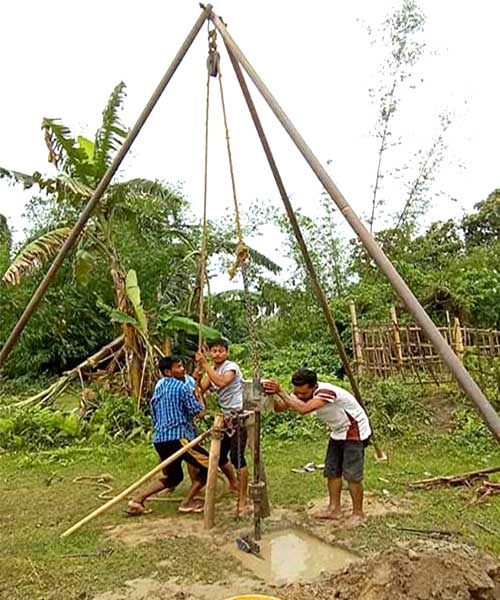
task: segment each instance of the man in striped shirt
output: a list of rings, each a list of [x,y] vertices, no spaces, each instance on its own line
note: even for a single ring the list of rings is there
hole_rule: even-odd
[[[279,399],[275,404],[275,410],[279,412],[287,409],[291,409],[301,414],[314,414],[327,425],[330,431],[330,437],[326,456],[324,473],[328,480],[329,504],[327,508],[315,514],[316,518],[331,519],[341,519],[341,500],[342,478],[347,479],[353,507],[352,518],[356,523],[364,518],[363,507],[363,494],[364,450],[371,435],[369,420],[363,408],[352,394],[340,387],[318,381],[316,373],[310,369],[302,368],[292,374],[293,394],[287,394],[275,380],[263,381],[265,392],[278,395]]]
[[[163,461],[187,444],[198,435],[193,420],[202,415],[205,409],[188,385],[183,382],[185,373],[182,360],[178,355],[160,358],[159,368],[164,377],[157,384],[151,402],[151,413],[153,425],[153,443],[161,461]],[[208,453],[202,446],[196,445],[171,464],[164,468],[162,478],[137,495],[129,502],[128,513],[134,515],[142,514],[146,511],[144,503],[147,498],[165,489],[172,490],[183,481],[183,460],[190,464],[193,478],[188,494],[179,507],[179,512],[201,512],[203,508],[201,503],[194,498],[205,485],[208,471]]]

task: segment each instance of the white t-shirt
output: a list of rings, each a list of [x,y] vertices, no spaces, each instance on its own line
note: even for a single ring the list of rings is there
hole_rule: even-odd
[[[325,405],[313,412],[319,418],[329,427],[331,433],[330,437],[335,440],[342,440],[365,441],[371,434],[371,430],[367,414],[353,395],[342,388],[328,383],[319,382],[314,394],[314,398],[319,398],[327,402]]]
[[[219,404],[224,414],[237,410],[242,410],[243,406],[243,384],[242,375],[239,366],[234,362],[227,360],[214,370],[219,374],[222,375],[229,371],[235,371],[235,376],[232,382],[225,387],[219,388],[212,384],[214,390],[216,390]]]

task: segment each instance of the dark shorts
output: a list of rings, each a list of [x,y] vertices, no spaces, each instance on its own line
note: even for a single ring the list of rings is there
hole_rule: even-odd
[[[359,482],[363,481],[364,465],[364,452],[366,443],[361,441],[354,441],[334,440],[330,438],[327,450],[324,473],[325,477],[332,478],[337,478],[342,477],[348,481]]]
[[[195,445],[175,461],[163,469],[163,477],[159,479],[162,481],[166,488],[172,489],[178,486],[183,480],[183,471],[182,464],[184,460],[196,468],[196,473],[195,478],[202,483],[206,483],[208,471],[208,453],[201,445]],[[168,441],[154,443],[154,446],[161,460],[162,461],[168,458],[188,443],[187,439]]]
[[[237,470],[247,466],[245,456],[245,452],[247,444],[247,430],[244,417],[237,419],[233,419],[225,425],[233,428],[229,432],[224,431],[222,436],[220,457],[219,462],[220,467],[224,466],[230,461]]]

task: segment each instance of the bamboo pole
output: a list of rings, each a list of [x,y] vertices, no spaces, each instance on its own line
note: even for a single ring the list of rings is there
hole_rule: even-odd
[[[224,417],[218,414],[215,418],[211,433],[212,437],[209,456],[209,463],[206,490],[205,491],[204,516],[204,529],[210,529],[214,527],[215,519],[215,506],[217,479],[218,466],[220,454],[222,435],[222,429],[224,425]]]
[[[464,350],[464,346],[462,337],[461,326],[459,318],[455,316],[454,320],[453,331],[453,335],[455,350],[457,356],[460,361],[463,361]]]
[[[151,96],[142,112],[118,151],[112,163],[104,175],[53,262],[15,326],[7,340],[0,351],[0,368],[1,368],[44,295],[67,255],[73,247],[106,190],[129,150],[161,96],[210,13],[213,8],[210,4],[201,13],[163,77]]]
[[[350,383],[355,397],[366,411],[357,380],[352,370],[339,332],[326,297],[309,254],[303,235],[289,199],[282,179],[253,101],[239,64],[232,52],[232,48],[228,44],[224,35],[225,44],[248,108],[281,197],[304,261],[307,273],[319,304],[323,311],[329,330],[338,352],[345,372]],[[386,460],[386,455],[378,445],[374,435],[372,435],[372,444],[379,460]]]
[[[140,478],[119,494],[91,513],[79,521],[74,525],[62,533],[60,537],[64,538],[70,535],[95,518],[116,504],[123,499],[129,494],[150,479],[164,468],[179,458],[190,449],[201,442],[211,433],[212,428],[197,437],[166,459],[160,463],[153,469]]]
[[[358,325],[355,303],[351,300],[349,303],[350,312],[351,316],[352,338],[355,361],[355,365],[358,377],[361,377],[363,372],[363,356]]]
[[[394,339],[396,349],[397,363],[399,369],[402,369],[403,365],[403,356],[400,336],[397,315],[395,306],[390,306],[390,314],[392,326],[392,332]]]
[[[228,32],[222,20],[212,12],[209,17],[223,38],[231,53],[249,76],[269,106],[307,162],[363,244],[368,253],[385,275],[396,292],[416,319],[451,372],[466,394],[475,405],[496,439],[500,442],[500,417],[479,387],[442,337],[435,325],[408,286],[370,233],[348,203],[329,175],[290,120]]]

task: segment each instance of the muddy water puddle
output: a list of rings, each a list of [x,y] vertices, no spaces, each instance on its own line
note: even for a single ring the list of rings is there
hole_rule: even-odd
[[[290,583],[311,581],[324,572],[331,573],[340,570],[359,558],[342,547],[330,545],[300,529],[289,528],[264,535],[260,543],[260,556],[245,553],[237,548],[235,543],[225,548],[247,568],[260,578],[271,584],[280,585]]]

